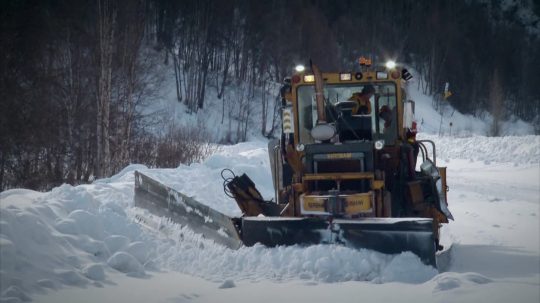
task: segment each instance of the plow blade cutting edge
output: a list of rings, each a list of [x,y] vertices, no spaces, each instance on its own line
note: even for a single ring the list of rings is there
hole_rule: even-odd
[[[419,257],[423,263],[436,267],[435,250],[432,219],[420,218],[379,218],[335,219],[331,221],[319,218],[271,217],[243,217],[234,219],[206,206],[151,178],[141,173],[135,171],[135,206],[144,208],[156,215],[169,218],[173,221],[182,225],[187,225],[194,231],[230,248],[236,249],[243,245],[250,246],[260,243],[270,247],[282,245],[299,245],[338,244],[357,249],[365,248],[388,254],[397,254],[406,251],[410,251]]]
[[[435,249],[431,219],[421,218],[364,218],[352,220],[336,219],[329,221],[316,218],[271,218],[247,217],[242,219],[242,238],[245,245],[251,246],[258,242],[267,246],[290,245],[339,244],[356,249],[365,248],[388,254],[395,254],[407,251],[413,252],[426,264],[436,267]]]

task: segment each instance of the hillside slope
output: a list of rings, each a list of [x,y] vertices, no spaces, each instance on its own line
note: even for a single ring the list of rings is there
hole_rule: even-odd
[[[157,113],[161,122],[156,126],[155,131],[160,132],[172,125],[205,130],[211,142],[228,142],[237,140],[236,132],[240,128],[247,126],[247,140],[262,139],[262,91],[258,90],[251,99],[245,95],[245,88],[241,86],[235,86],[226,91],[222,99],[217,99],[217,88],[209,87],[206,92],[205,106],[196,113],[188,113],[186,106],[176,99],[174,79],[174,75],[170,74],[164,84],[165,95],[144,111]],[[493,118],[489,113],[483,113],[481,118],[462,114],[452,108],[452,97],[447,101],[441,101],[440,110],[434,110],[434,97],[423,93],[419,84],[419,76],[413,69],[409,68],[415,76],[408,84],[407,90],[410,99],[416,101],[416,119],[421,133],[458,137],[477,135],[484,136],[490,135]],[[501,136],[511,136],[534,135],[535,130],[533,126],[511,115],[501,121]],[[275,108],[280,84],[274,83],[264,92],[269,107],[266,113],[266,131],[271,129],[273,119],[277,118],[276,123],[276,133],[280,131],[278,108]],[[250,112],[247,122],[243,120],[239,100],[245,100]]]

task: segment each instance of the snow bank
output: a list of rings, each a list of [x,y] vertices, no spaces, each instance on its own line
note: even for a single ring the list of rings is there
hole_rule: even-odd
[[[274,195],[268,154],[267,153],[267,142],[263,141],[250,142],[240,143],[236,145],[221,147],[219,152],[209,157],[203,163],[195,163],[188,166],[182,165],[176,169],[148,170],[147,174],[165,184],[189,196],[194,196],[196,200],[230,216],[240,216],[241,213],[235,201],[225,195],[223,185],[222,170],[227,168],[231,169],[236,176],[245,173],[253,180],[262,196],[268,200],[273,199]],[[224,173],[224,177],[231,177],[230,173]]]
[[[62,285],[75,286],[99,285],[107,280],[107,273],[115,268],[128,273],[144,274],[144,269],[140,262],[147,254],[146,247],[142,243],[144,237],[138,224],[133,223],[131,218],[124,212],[108,206],[112,203],[122,208],[132,203],[133,177],[127,178],[130,187],[129,194],[124,190],[127,184],[119,182],[112,186],[105,184],[86,185],[75,187],[63,185],[48,193],[39,193],[23,190],[12,190],[1,193],[0,206],[0,264],[1,276],[0,285],[1,299],[27,301],[29,294],[45,289],[56,289]],[[114,256],[121,253],[123,258]]]
[[[540,163],[540,136],[517,136],[495,137],[476,136],[470,137],[450,137],[446,136],[442,137],[420,133],[417,139],[426,139],[434,141],[436,145],[437,158],[446,160],[451,159],[461,159],[484,162],[488,164],[492,162],[501,163],[526,164],[536,164]]]

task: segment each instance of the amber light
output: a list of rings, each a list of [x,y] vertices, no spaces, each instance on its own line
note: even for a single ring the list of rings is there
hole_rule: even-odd
[[[359,58],[358,61],[360,65],[371,66],[372,64],[372,60],[364,57],[363,56]]]

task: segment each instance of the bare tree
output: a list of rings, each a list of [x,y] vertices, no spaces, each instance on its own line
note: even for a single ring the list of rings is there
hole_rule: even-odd
[[[96,140],[97,151],[95,173],[96,177],[106,176],[110,174],[110,164],[111,160],[110,147],[110,112],[112,81],[112,65],[114,46],[115,32],[117,13],[116,1],[112,0],[97,0],[98,14],[98,42],[97,57],[98,61],[97,102]]]
[[[504,96],[499,78],[499,73],[496,68],[493,73],[492,79],[489,87],[489,91],[490,109],[493,119],[491,127],[491,136],[499,136],[501,133],[501,120],[503,117],[504,112],[503,103]]]
[[[114,80],[115,90],[117,95],[114,101],[115,113],[115,130],[114,143],[115,141],[113,168],[119,169],[128,164],[130,160],[130,148],[133,138],[133,130],[136,117],[136,107],[141,101],[141,97],[148,97],[143,95],[148,84],[145,78],[145,74],[152,70],[149,65],[154,62],[148,58],[153,54],[148,52],[143,55],[143,43],[145,26],[145,9],[143,1],[132,1],[119,12],[118,21],[118,37],[116,38],[117,54],[116,76]]]

